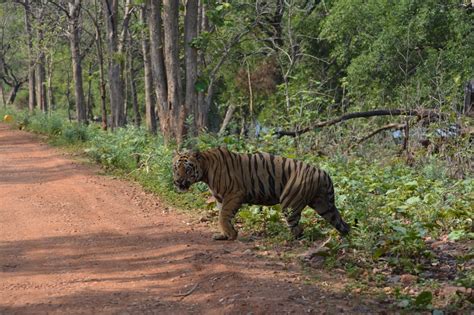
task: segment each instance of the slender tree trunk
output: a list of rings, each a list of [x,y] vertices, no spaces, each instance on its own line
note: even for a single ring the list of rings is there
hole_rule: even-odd
[[[0,100],[1,100],[3,106],[6,107],[7,103],[6,103],[4,87],[2,82],[0,82],[0,92],[1,96]]]
[[[245,138],[247,133],[246,122],[245,115],[242,114],[241,122],[240,137],[241,138]]]
[[[197,131],[205,129],[208,127],[208,115],[209,109],[207,109],[206,102],[205,94],[202,90],[198,92],[197,103],[197,108],[199,109],[197,113],[196,120],[196,126]]]
[[[102,51],[101,44],[97,43],[98,47],[97,47],[99,59],[99,70],[100,76],[99,85],[101,104],[101,116],[102,128],[103,130],[107,130],[107,117],[106,96],[106,85],[105,81],[103,55]]]
[[[109,80],[110,101],[112,120],[112,128],[120,127],[125,124],[124,103],[124,96],[123,92],[124,87],[122,75],[123,62],[120,59],[119,53],[118,22],[119,18],[118,13],[119,0],[103,0],[103,5],[107,28],[107,42],[109,58],[108,76]]]
[[[125,124],[127,123],[128,107],[128,106],[130,102],[130,95],[129,90],[130,80],[124,80],[123,82],[124,92],[123,90],[124,98],[124,102],[123,106],[124,106],[123,110],[125,119]],[[130,75],[127,70],[127,60],[125,59],[123,63],[123,68],[125,68],[121,71],[124,71],[123,78],[129,77]],[[124,53],[124,58],[127,58],[127,56],[128,52],[126,50]]]
[[[156,111],[158,115],[161,131],[166,141],[170,140],[172,132],[171,130],[170,113],[170,108],[168,102],[167,82],[163,51],[162,46],[163,38],[161,29],[162,25],[161,14],[161,0],[147,0],[148,15],[148,24],[150,35],[150,59],[152,67],[153,81],[155,89],[156,104]]]
[[[25,27],[27,35],[28,49],[28,57],[29,61],[28,72],[29,97],[29,102],[28,100],[29,108],[30,112],[33,111],[36,105],[36,92],[35,85],[36,87],[35,78],[35,63],[33,49],[33,34],[31,24],[31,18],[32,14],[29,0],[24,0],[25,16]]]
[[[199,0],[188,0],[186,3],[185,30],[185,66],[186,74],[185,107],[187,113],[193,115],[193,128],[195,132],[198,132],[197,117],[200,110],[198,107],[196,86],[197,72],[197,50],[192,45],[192,41],[197,37],[198,27],[198,6]]]
[[[36,80],[37,86],[37,90],[36,88],[37,94],[36,99],[38,108],[43,112],[47,112],[46,87],[45,89],[46,82],[45,59],[45,55],[41,48],[41,50],[38,59],[37,67],[36,72],[37,77]],[[41,42],[43,35],[41,30],[38,35]]]
[[[205,91],[200,90],[198,93],[197,102],[196,125],[197,131],[202,130],[208,127],[208,116],[209,108],[208,103],[206,100]],[[199,6],[198,25],[198,34],[200,33],[209,31],[209,26],[206,9],[206,4],[204,0],[200,0]],[[198,60],[199,64],[198,68],[205,68],[205,55],[201,50],[198,54]]]
[[[44,4],[41,0],[38,7],[37,22],[37,33],[38,41],[37,48],[39,52],[38,58],[38,62],[36,66],[36,99],[38,108],[43,112],[47,112],[46,87],[46,61],[44,49],[44,31],[45,25],[44,21],[45,11],[44,13],[45,8]]]
[[[88,72],[87,89],[86,107],[87,111],[87,112],[86,116],[88,120],[92,120],[94,115],[93,114],[93,110],[94,104],[92,92],[92,75],[93,65],[91,61],[89,64]]]
[[[23,83],[24,82],[19,82],[12,86],[12,87],[7,98],[5,105],[11,105],[15,101],[17,94]]]
[[[149,38],[147,35],[147,30],[142,30],[142,46],[143,56],[144,72],[145,94],[145,100],[146,122],[147,128],[151,134],[156,134],[157,130],[154,101],[153,98],[153,86],[152,69],[150,57],[150,51]],[[141,15],[140,15],[142,24],[146,26],[147,20],[146,14],[147,10],[147,6],[145,4],[141,9]]]
[[[48,107],[51,111],[54,110],[54,106],[55,100],[54,101],[53,80],[53,54],[51,53],[50,52],[48,60],[47,77],[47,93]]]
[[[236,107],[234,104],[230,104],[226,112],[225,117],[222,123],[221,127],[219,131],[219,135],[224,135],[227,127],[231,120]]]
[[[102,129],[107,131],[107,118],[106,97],[106,89],[104,65],[104,61],[102,45],[102,36],[100,30],[99,24],[97,22],[99,18],[101,12],[97,9],[97,15],[96,19],[93,19],[96,32],[96,47],[99,64],[99,87],[101,103],[101,115]],[[95,0],[94,5],[96,6],[97,2]]]
[[[87,119],[82,77],[82,57],[80,53],[79,19],[81,8],[81,0],[74,0],[74,3],[69,3],[69,34],[70,32],[69,40],[72,59],[72,63],[74,82],[74,87],[77,121],[80,123],[86,123]]]
[[[132,98],[132,105],[134,113],[134,122],[137,127],[140,127],[141,123],[141,118],[140,109],[138,103],[138,98],[137,91],[136,82],[133,70],[133,64],[132,62],[131,69],[132,71],[130,77],[130,90]],[[130,56],[130,61],[134,60]]]
[[[67,86],[66,93],[67,105],[68,119],[70,123],[72,121],[71,108],[71,99],[70,92],[71,86],[70,88],[71,83],[71,79],[70,72],[67,72]]]
[[[179,70],[179,28],[179,1],[173,0],[163,0],[163,16],[164,38],[164,57],[166,72],[168,95],[168,105],[171,110],[171,127],[177,143],[182,143],[183,138],[185,131],[185,127],[186,109],[182,101],[183,100],[181,87],[182,85]]]
[[[46,82],[45,59],[44,52],[40,52],[40,55],[38,59],[39,61],[37,65],[36,73],[37,75],[36,81],[37,85],[37,90],[36,88],[37,94],[36,98],[38,109],[39,107],[42,112],[47,112],[46,87],[45,89],[45,86]]]

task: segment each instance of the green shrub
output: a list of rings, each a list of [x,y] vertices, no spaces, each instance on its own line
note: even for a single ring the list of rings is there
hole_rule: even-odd
[[[88,141],[91,135],[89,130],[87,126],[80,124],[76,123],[72,123],[70,124],[65,126],[62,132],[62,138],[68,143],[84,142]]]

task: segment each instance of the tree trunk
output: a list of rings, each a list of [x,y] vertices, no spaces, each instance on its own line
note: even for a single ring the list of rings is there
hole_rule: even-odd
[[[134,113],[134,122],[137,127],[140,127],[141,123],[141,116],[140,109],[138,103],[138,97],[137,92],[136,81],[133,72],[129,72],[131,73],[130,78],[130,90],[132,98],[132,105]],[[131,60],[129,61],[132,61],[132,57]]]
[[[46,83],[46,69],[45,71],[46,64],[46,60],[43,45],[44,37],[44,33],[43,29],[45,25],[43,20],[44,16],[44,7],[41,7],[39,13],[38,42],[38,47],[39,51],[38,62],[36,66],[36,71],[37,79],[36,77],[37,91],[36,89],[37,94],[36,99],[38,108],[43,112],[47,112],[46,89],[45,87]]]
[[[80,53],[79,19],[81,8],[81,0],[74,0],[74,3],[69,3],[69,32],[70,34],[69,39],[72,59],[72,63],[74,82],[74,87],[77,121],[80,123],[86,123],[87,119],[83,88],[82,73],[82,57]]]
[[[108,71],[109,83],[110,101],[112,120],[112,128],[124,126],[125,122],[124,107],[124,100],[123,89],[124,87],[122,75],[123,62],[120,59],[118,36],[118,18],[119,20],[118,12],[119,0],[103,0],[104,11],[107,28],[107,42],[109,58],[109,66]]]
[[[2,82],[0,82],[0,92],[1,96],[0,101],[1,101],[3,106],[6,107],[7,103],[6,103],[4,87]]]
[[[70,89],[71,81],[70,72],[67,72],[67,87],[66,91],[67,107],[68,119],[70,123],[72,121],[71,112],[71,104]]]
[[[97,19],[93,19],[96,32],[96,47],[99,64],[99,87],[101,103],[101,115],[102,129],[107,131],[107,119],[106,96],[106,87],[104,71],[104,62],[102,44],[102,38],[99,25],[97,22],[99,17],[95,18]],[[100,15],[99,10],[96,10],[98,17]],[[96,6],[97,1],[94,1],[94,5]]]
[[[17,94],[23,83],[24,82],[19,82],[12,86],[12,87],[7,98],[5,106],[6,105],[11,105],[15,101]]]
[[[92,73],[93,65],[91,61],[89,64],[88,73],[87,86],[87,90],[86,107],[87,112],[86,116],[88,120],[93,120],[93,114],[94,102],[92,92]]]
[[[163,38],[161,29],[162,25],[161,16],[161,0],[147,0],[148,15],[148,24],[150,35],[150,59],[152,67],[153,80],[155,89],[156,103],[156,110],[158,114],[161,132],[167,142],[172,136],[170,117],[170,108],[168,102],[168,98],[166,72],[162,46]]]
[[[47,93],[48,107],[51,111],[54,110],[55,102],[54,98],[54,94],[52,82],[53,82],[52,78],[53,74],[53,54],[51,53],[50,52],[48,60],[47,77]]]
[[[197,102],[197,106],[198,110],[196,114],[196,129],[200,130],[204,129],[208,127],[208,118],[209,108],[208,103],[206,99],[205,91],[200,90],[198,93]],[[206,9],[206,4],[204,0],[200,0],[199,6],[198,27],[199,28],[198,33],[207,32],[209,31],[209,26],[207,14]],[[205,68],[205,57],[204,52],[200,51],[198,53],[198,58],[201,68]]]
[[[46,90],[45,85],[46,81],[45,66],[45,59],[44,52],[40,52],[39,61],[37,65],[36,73],[37,75],[36,81],[37,85],[37,90],[36,88],[37,94],[36,98],[37,102],[37,105],[40,109],[43,112],[47,112]]]
[[[147,128],[152,134],[156,134],[157,130],[154,101],[153,100],[153,85],[152,70],[150,56],[149,38],[146,33],[146,30],[142,30],[142,48],[143,54],[144,72],[145,94],[145,100],[146,120]],[[145,4],[141,9],[141,21],[144,26],[147,22],[146,12],[147,8]]]
[[[186,113],[193,115],[193,126],[194,132],[198,132],[197,117],[200,110],[198,107],[196,86],[197,72],[197,50],[192,45],[192,41],[197,37],[198,25],[198,0],[188,0],[186,4],[185,29],[185,61],[186,79],[185,102]]]
[[[124,99],[124,106],[123,110],[125,118],[125,124],[127,123],[128,107],[130,100],[129,86],[130,80],[126,80],[124,79],[123,83],[124,91],[123,89]],[[127,60],[125,59],[123,65],[123,70],[121,71],[125,71],[125,72],[122,77],[124,78],[129,77],[129,73],[127,71]],[[124,53],[124,58],[127,58],[127,56],[128,52],[126,50]]]
[[[168,93],[168,105],[171,111],[171,127],[174,136],[178,144],[182,143],[183,138],[185,131],[184,125],[186,116],[186,109],[183,105],[182,100],[181,82],[179,70],[179,35],[178,31],[179,21],[179,1],[173,0],[163,0],[163,17],[164,39],[164,59],[165,63]]]
[[[125,77],[129,77],[130,96],[131,96],[132,107],[134,114],[134,123],[136,127],[140,127],[141,121],[140,109],[139,109],[137,93],[136,86],[135,73],[133,63],[133,58],[131,48],[133,45],[132,41],[132,37],[130,35],[129,39],[129,43],[127,51],[127,69],[128,75]]]
[[[202,90],[198,92],[197,101],[197,106],[198,110],[196,116],[196,127],[197,131],[205,129],[208,127],[208,114],[209,110],[206,105],[206,99],[205,94]]]
[[[31,24],[31,18],[32,14],[29,0],[24,0],[25,18],[25,27],[27,35],[28,49],[28,57],[29,61],[28,72],[29,97],[29,102],[28,100],[29,108],[30,112],[33,111],[36,105],[35,76],[35,63],[33,49],[33,34]]]
[[[230,104],[226,112],[225,117],[222,123],[221,127],[219,131],[219,135],[224,135],[227,127],[232,118],[234,112],[236,107],[234,104]]]

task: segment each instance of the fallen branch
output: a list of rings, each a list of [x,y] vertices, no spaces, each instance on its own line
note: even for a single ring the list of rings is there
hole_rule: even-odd
[[[393,129],[398,129],[396,130],[404,129],[406,128],[406,124],[391,123],[383,126],[375,130],[369,134],[358,140],[351,146],[350,146],[349,150],[353,149],[353,148],[372,137],[381,132],[386,130]]]
[[[321,254],[328,250],[327,247],[325,250],[325,246],[332,240],[332,237],[329,237],[327,240],[320,244],[317,248],[309,249],[303,254],[299,257],[303,260],[306,261],[310,261],[313,257]]]
[[[192,288],[184,293],[180,293],[173,296],[175,297],[179,297],[183,298],[192,294],[197,288],[199,284],[200,283],[196,283]]]
[[[276,131],[274,134],[280,138],[284,136],[290,136],[295,137],[302,134],[312,130],[318,128],[329,126],[351,119],[358,118],[366,118],[376,116],[417,116],[419,120],[428,118],[430,121],[434,118],[439,119],[445,116],[432,110],[413,110],[391,109],[380,109],[371,111],[350,113],[341,116],[334,119],[321,122],[317,122],[305,128],[299,129],[292,131]]]

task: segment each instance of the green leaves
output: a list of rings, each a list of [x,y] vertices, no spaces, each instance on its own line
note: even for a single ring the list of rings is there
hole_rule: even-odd
[[[452,241],[456,241],[459,240],[465,236],[466,236],[466,232],[463,230],[454,230],[448,234],[448,239]]]
[[[225,19],[225,15],[232,7],[230,3],[223,3],[215,6],[214,8],[210,7],[210,9],[206,12],[208,17],[209,17],[209,20],[217,26],[222,26],[224,25],[226,21]]]
[[[432,292],[428,291],[423,291],[418,295],[414,301],[414,305],[417,307],[424,308],[431,304],[433,297],[433,296]]]
[[[201,92],[205,92],[207,89],[208,85],[208,81],[204,78],[201,78],[201,77],[196,80],[195,87],[196,91]]]
[[[410,205],[414,205],[420,203],[422,201],[420,197],[416,196],[410,198],[405,201],[405,204]]]
[[[401,308],[421,309],[425,309],[430,308],[433,299],[433,295],[432,292],[428,291],[422,291],[422,292],[418,294],[415,298],[407,297],[402,298],[396,305]],[[434,310],[433,313],[434,315],[436,310]],[[439,310],[436,314],[438,314]],[[443,314],[442,311],[441,314]]]
[[[340,78],[348,82],[347,87],[352,100],[356,99],[366,104],[391,101],[407,105],[407,99],[429,103],[429,98],[435,85],[445,93],[440,102],[447,102],[451,97],[454,99],[455,90],[461,90],[463,82],[472,77],[473,71],[472,63],[464,53],[472,43],[472,39],[463,41],[460,36],[468,36],[465,29],[470,25],[468,13],[457,5],[456,1],[448,1],[442,4],[436,1],[407,2],[401,1],[394,3],[379,1],[366,2],[345,0],[333,1],[328,15],[321,24],[320,36],[331,44],[330,54],[337,62],[340,68],[345,69],[345,76]],[[435,76],[443,77],[443,82],[433,83],[428,80]],[[362,25],[358,21],[371,21]],[[464,74],[459,78],[460,73]]]

